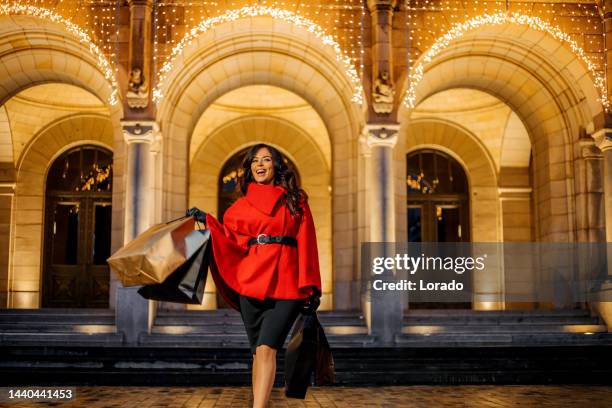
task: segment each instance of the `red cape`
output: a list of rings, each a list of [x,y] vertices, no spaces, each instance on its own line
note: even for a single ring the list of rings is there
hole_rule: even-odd
[[[238,294],[260,299],[268,298],[283,299],[300,299],[308,297],[313,292],[311,286],[315,286],[321,294],[321,283],[315,229],[310,209],[306,201],[302,201],[303,214],[292,216],[282,197],[286,190],[279,186],[251,183],[245,196],[240,198],[225,212],[223,225],[213,215],[207,214],[206,223],[211,232],[213,259],[211,263],[211,271],[219,292],[230,306],[238,310]],[[248,240],[261,234],[290,236],[296,238],[298,243],[297,247],[278,244],[266,244],[247,247]]]

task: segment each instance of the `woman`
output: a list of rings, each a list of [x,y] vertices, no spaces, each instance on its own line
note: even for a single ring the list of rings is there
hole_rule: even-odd
[[[195,215],[198,220],[205,222],[211,232],[214,261],[211,270],[219,291],[231,306],[239,310],[245,326],[253,357],[252,380],[253,384],[254,408],[266,407],[276,374],[276,352],[282,347],[291,328],[299,313],[314,313],[320,304],[321,284],[314,224],[305,193],[297,184],[295,175],[287,166],[280,152],[271,146],[259,143],[248,151],[242,163],[243,175],[240,180],[240,188],[243,195],[225,212],[222,225],[216,218],[195,208],[189,210],[187,215]]]

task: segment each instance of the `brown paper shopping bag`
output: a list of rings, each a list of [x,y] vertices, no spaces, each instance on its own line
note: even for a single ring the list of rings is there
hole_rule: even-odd
[[[113,254],[107,261],[113,271],[117,273],[124,287],[140,285],[148,285],[163,282],[167,277],[196,253],[204,244],[206,240],[203,234],[194,229],[195,221],[193,217],[185,217],[168,223],[156,224],[138,236]]]

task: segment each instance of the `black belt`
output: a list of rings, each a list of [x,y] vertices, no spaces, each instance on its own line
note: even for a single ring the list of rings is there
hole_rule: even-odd
[[[297,246],[297,241],[295,238],[287,236],[272,236],[263,234],[259,234],[256,238],[252,238],[247,242],[248,246],[259,244],[266,244],[275,243],[287,245],[292,246]]]

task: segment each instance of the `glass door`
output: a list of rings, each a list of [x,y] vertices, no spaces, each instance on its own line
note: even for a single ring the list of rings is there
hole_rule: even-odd
[[[442,152],[426,149],[411,153],[407,157],[407,172],[406,176],[407,192],[407,233],[409,242],[470,242],[469,207],[469,190],[466,176],[463,169],[456,160]],[[471,309],[471,303],[467,302],[455,303],[443,302],[409,302],[409,309],[444,309],[448,308]],[[472,284],[471,279],[468,285]]]
[[[45,281],[43,295],[43,307],[69,307],[73,304],[80,290],[81,261],[80,257],[82,237],[81,224],[81,203],[77,201],[57,201],[48,204],[47,225],[47,246],[45,268]]]
[[[108,308],[110,275],[106,260],[110,255],[112,209],[111,205],[112,193],[112,157],[111,153],[96,146],[80,146],[69,151],[56,160],[51,166],[47,180],[45,211],[43,263],[42,307],[83,308]]]

